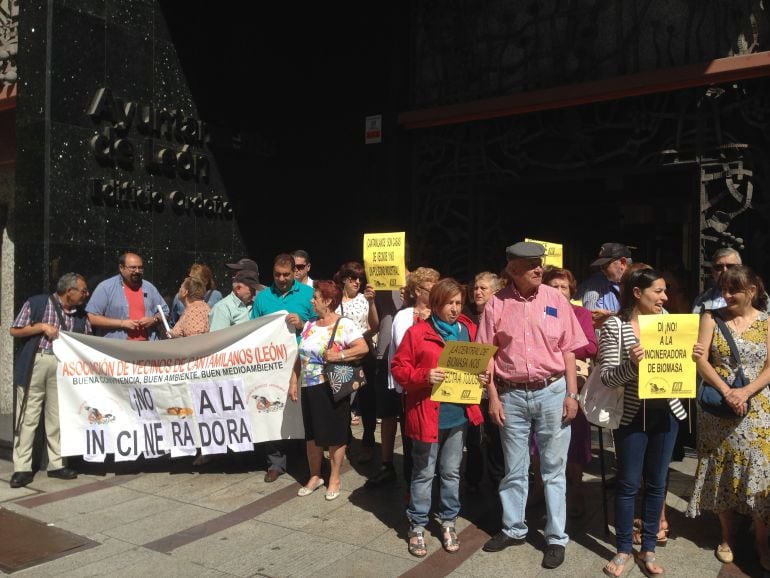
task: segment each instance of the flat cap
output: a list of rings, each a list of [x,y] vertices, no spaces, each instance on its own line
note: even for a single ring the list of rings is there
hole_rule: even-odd
[[[619,243],[609,242],[602,245],[597,259],[592,262],[590,266],[593,267],[601,267],[621,258],[629,258],[632,256],[629,248],[625,245]]]
[[[259,273],[258,266],[256,262],[250,259],[246,258],[242,258],[235,263],[229,263],[225,266],[236,271],[240,271],[245,270],[254,272],[258,277]]]
[[[506,248],[506,256],[508,260],[519,258],[527,259],[542,258],[545,254],[545,248],[541,243],[527,242],[518,242]]]

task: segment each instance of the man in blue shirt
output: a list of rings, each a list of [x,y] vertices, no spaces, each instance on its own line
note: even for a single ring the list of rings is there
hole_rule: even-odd
[[[619,283],[626,269],[631,262],[631,251],[626,245],[610,242],[602,245],[597,259],[591,263],[591,267],[600,269],[578,287],[575,299],[581,301],[584,307],[592,312],[592,316],[595,328],[599,328],[607,318],[620,310],[620,290]]]
[[[279,311],[284,310],[288,311],[286,318],[287,325],[294,329],[298,339],[306,321],[317,318],[311,303],[314,292],[313,288],[298,282],[295,278],[296,265],[293,256],[282,252],[274,259],[273,272],[273,284],[268,288],[260,292],[255,298],[251,314],[252,319]],[[286,471],[286,454],[282,451],[280,442],[267,442],[269,466],[263,481],[270,483],[276,480],[280,475]]]
[[[170,315],[168,306],[154,285],[143,279],[143,259],[138,255],[130,252],[122,254],[119,258],[119,274],[100,283],[94,291],[86,307],[89,320],[96,334],[109,338],[149,340],[157,339],[159,330],[164,328],[157,308],[159,304],[165,315]],[[133,307],[134,297],[138,304],[138,308]]]

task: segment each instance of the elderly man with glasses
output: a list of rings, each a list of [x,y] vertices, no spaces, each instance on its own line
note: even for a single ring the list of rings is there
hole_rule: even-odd
[[[544,484],[547,513],[545,536],[547,544],[543,560],[543,567],[556,568],[563,563],[569,538],[566,532],[566,462],[571,433],[569,424],[578,411],[575,351],[588,343],[570,304],[558,290],[542,284],[544,247],[539,243],[521,242],[506,248],[508,263],[506,270],[511,282],[489,299],[481,316],[476,341],[499,347],[488,366],[492,377],[487,387],[490,420],[499,426],[505,461],[505,474],[498,488],[503,510],[502,530],[485,544],[483,549],[488,552],[498,552],[510,546],[523,544],[528,533],[525,514],[528,491],[529,449],[530,434],[534,431],[540,454],[541,473]]]
[[[143,279],[144,268],[142,257],[133,253],[124,253],[119,258],[119,274],[104,281],[97,286],[86,308],[90,322],[97,334],[109,338],[127,340],[157,340],[163,328],[158,306],[163,310],[164,315],[169,316],[169,307],[153,284]]]
[[[17,419],[14,429],[13,462],[14,472],[10,480],[10,488],[24,487],[33,481],[32,460],[34,440],[41,416],[44,415],[48,458],[48,477],[62,479],[74,479],[78,475],[76,471],[65,466],[60,450],[57,375],[57,360],[53,353],[53,342],[58,338],[60,330],[87,334],[91,334],[91,327],[82,306],[89,295],[84,277],[75,273],[67,273],[58,280],[56,293],[32,296],[25,302],[10,329],[10,335],[23,341],[14,364],[14,383],[17,389]]]

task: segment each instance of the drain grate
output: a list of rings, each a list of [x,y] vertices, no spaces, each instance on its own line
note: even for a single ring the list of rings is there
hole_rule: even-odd
[[[0,507],[0,569],[7,573],[10,573],[46,562],[63,556],[95,546],[97,542],[56,527],[49,526],[42,522],[26,517]]]

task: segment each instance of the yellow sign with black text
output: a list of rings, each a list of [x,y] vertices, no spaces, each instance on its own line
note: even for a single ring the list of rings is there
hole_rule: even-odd
[[[525,241],[541,244],[545,247],[545,255],[543,261],[543,265],[548,265],[560,268],[563,268],[563,245],[555,243],[526,238]]]
[[[692,357],[693,347],[698,338],[699,316],[695,314],[673,314],[669,315],[639,315],[640,342],[645,353],[639,365],[639,399],[694,398],[696,394],[696,364]]]
[[[449,341],[445,346],[438,362],[438,367],[446,370],[446,378],[440,383],[435,385],[432,391],[431,400],[441,402],[467,404],[478,404],[481,400],[483,389],[477,375],[486,371],[489,361],[498,348],[491,345],[467,342]]]
[[[386,291],[398,290],[406,284],[405,253],[405,233],[400,231],[395,233],[372,233],[364,235],[363,246],[364,265],[368,283],[374,286],[375,290]]]

